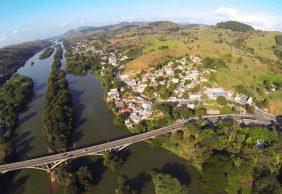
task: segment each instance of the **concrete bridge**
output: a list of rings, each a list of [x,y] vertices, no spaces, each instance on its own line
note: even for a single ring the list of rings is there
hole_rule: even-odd
[[[101,144],[79,149],[57,154],[47,156],[28,160],[12,163],[8,164],[0,165],[0,173],[5,173],[11,171],[27,168],[37,169],[46,171],[49,173],[55,168],[59,165],[68,160],[77,158],[85,156],[97,155],[101,155],[105,152],[114,150],[118,151],[134,143],[150,139],[163,134],[176,131],[181,130],[185,123],[190,122],[196,121],[202,119],[207,119],[212,122],[216,122],[220,118],[231,118],[236,121],[240,123],[247,121],[249,122],[251,121],[256,124],[267,125],[277,121],[270,119],[264,119],[254,115],[247,115],[231,114],[226,115],[208,115],[200,117],[196,117],[181,121],[173,125],[161,128],[144,133],[138,134]]]

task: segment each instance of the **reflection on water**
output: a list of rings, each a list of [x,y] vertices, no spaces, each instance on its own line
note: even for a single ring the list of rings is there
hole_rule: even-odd
[[[95,193],[114,193],[114,189],[118,186],[116,180],[119,175],[125,175],[130,179],[130,183],[134,189],[141,193],[154,193],[154,189],[147,172],[155,168],[161,168],[175,176],[180,177],[181,181],[190,188],[190,193],[197,194],[202,193],[199,188],[198,175],[194,168],[185,160],[166,150],[160,148],[156,149],[151,148],[149,144],[142,142],[130,146],[121,152],[126,159],[125,163],[115,174],[102,166],[102,161],[101,157],[86,157],[71,161],[75,164],[90,164],[94,170],[95,174]],[[117,137],[128,135],[129,133],[125,128],[117,127],[113,124],[113,120],[114,116],[107,106],[104,97],[104,92],[98,79],[97,79],[89,73],[83,77],[71,75],[67,75],[70,90],[72,97],[76,119],[75,147],[82,147]],[[31,77],[35,83],[35,95],[26,112],[20,115],[20,126],[17,130],[17,146],[21,160],[47,154],[47,150],[44,144],[44,137],[42,131],[41,116],[44,104],[47,82],[51,67],[53,56],[43,60],[38,60],[39,53],[26,62],[26,65],[18,70],[18,73]],[[15,173],[13,182],[18,186],[11,188],[10,193],[37,194],[63,193],[61,190],[54,191],[51,186],[47,173],[38,170],[26,169]],[[63,58],[63,68],[66,61]],[[30,65],[32,60],[35,65]]]

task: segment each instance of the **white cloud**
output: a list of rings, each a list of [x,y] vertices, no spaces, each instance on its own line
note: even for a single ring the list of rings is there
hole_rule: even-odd
[[[7,38],[8,37],[2,36],[0,36],[0,42],[6,40]]]
[[[13,30],[12,33],[14,34],[16,34],[20,31],[16,30]]]
[[[67,23],[64,23],[60,26],[64,27],[68,25]]]
[[[281,16],[271,14],[261,13],[245,13],[237,10],[237,9],[226,7],[220,7],[212,11],[215,15],[214,18],[218,21],[233,20],[246,23],[253,26],[253,27],[257,29],[268,30],[275,30],[279,29],[280,23],[281,22],[279,19]]]

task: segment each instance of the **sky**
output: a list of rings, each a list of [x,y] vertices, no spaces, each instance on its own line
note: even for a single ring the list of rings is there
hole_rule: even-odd
[[[62,34],[68,30],[84,26],[100,26],[118,23],[124,21],[145,21],[168,20],[181,23],[198,23],[212,25],[220,21],[235,20],[249,24],[258,29],[269,30],[282,31],[282,0],[0,0],[0,47],[11,44],[38,39],[43,39]]]

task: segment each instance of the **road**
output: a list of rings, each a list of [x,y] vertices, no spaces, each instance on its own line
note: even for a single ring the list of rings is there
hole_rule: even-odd
[[[149,139],[164,134],[182,129],[182,128],[185,123],[195,121],[201,119],[207,119],[214,122],[220,117],[224,118],[231,117],[238,122],[240,122],[244,119],[252,120],[256,123],[262,124],[269,124],[274,121],[271,120],[259,118],[253,115],[241,115],[234,114],[230,115],[207,115],[202,117],[198,117],[192,118],[188,120],[177,123],[173,125],[161,128],[147,132],[139,134],[134,135],[105,143],[71,151],[42,157],[13,163],[2,165],[0,165],[0,172],[4,173],[10,171],[40,166],[43,166],[47,164],[53,164],[60,161],[65,161],[70,159],[77,158],[90,155],[98,155],[104,152],[125,147],[131,144]]]

